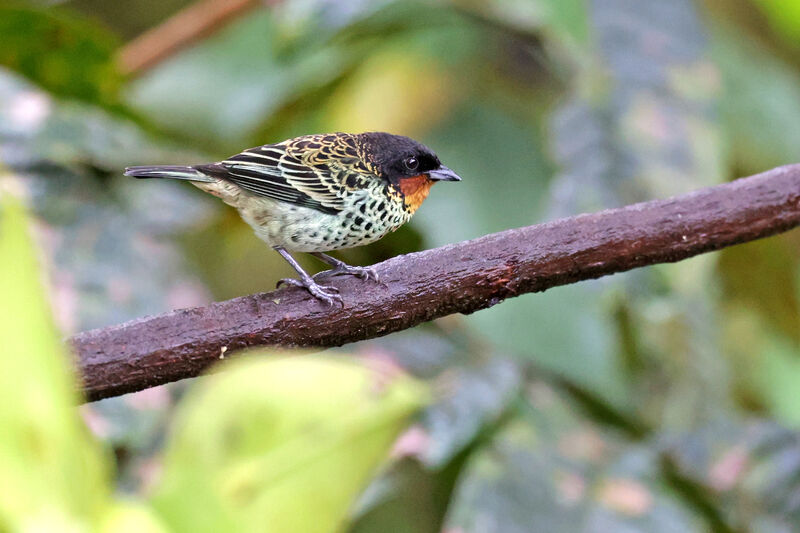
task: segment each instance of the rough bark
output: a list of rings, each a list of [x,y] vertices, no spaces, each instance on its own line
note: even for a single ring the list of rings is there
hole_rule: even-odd
[[[678,261],[692,256],[789,230],[800,224],[800,165],[793,165],[666,200],[654,201],[492,234],[476,239],[394,258],[375,266],[382,282],[367,282],[350,277],[336,277],[330,282],[341,289],[345,308],[329,307],[310,297],[304,290],[293,288],[246,296],[193,309],[185,309],[79,334],[71,339],[83,378],[85,394],[91,400],[117,395],[197,375],[225,353],[252,346],[328,347],[389,334],[451,313],[470,313],[496,305],[504,299],[652,264]]]

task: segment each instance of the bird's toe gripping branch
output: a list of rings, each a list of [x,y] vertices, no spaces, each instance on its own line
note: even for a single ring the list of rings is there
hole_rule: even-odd
[[[344,305],[342,297],[338,294],[339,290],[337,287],[320,285],[312,280],[300,280],[292,278],[284,278],[279,281],[277,285],[279,287],[284,284],[304,288],[316,298],[332,306],[337,303],[343,307]]]
[[[320,272],[313,276],[315,279],[320,276],[347,275],[353,275],[363,280],[372,280],[378,283],[379,277],[374,267],[351,266],[344,262],[321,252],[316,252],[311,254],[335,268],[329,270]]]
[[[364,280],[371,280],[378,282],[379,278],[376,270],[372,267],[349,266],[343,263],[341,266],[337,266],[332,269],[320,272],[311,277],[314,279],[321,277],[340,275],[352,275]]]
[[[279,281],[277,285],[278,287],[284,284],[296,286],[304,288],[310,292],[313,296],[331,306],[338,302],[344,308],[342,297],[338,295],[339,289],[331,286],[325,286],[317,284],[283,247],[276,247],[275,250],[278,251],[295,270],[299,275],[301,279],[286,278]]]

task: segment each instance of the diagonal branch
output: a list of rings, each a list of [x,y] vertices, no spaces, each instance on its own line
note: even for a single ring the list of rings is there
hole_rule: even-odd
[[[251,0],[203,0],[183,9],[160,25],[151,29],[129,43],[120,50],[118,60],[120,70],[127,75],[139,75],[193,44],[197,41],[212,34],[236,18],[262,5],[271,5],[277,1]]]
[[[800,225],[800,165],[794,165],[669,199],[649,202],[492,234],[473,240],[394,258],[375,266],[382,283],[365,282],[351,277],[334,278],[344,298],[345,308],[328,308],[296,287],[243,297],[199,308],[178,310],[76,335],[70,340],[77,354],[86,394],[91,401],[198,375],[219,358],[224,348],[229,351],[256,345],[295,347],[329,347],[384,335],[454,313],[470,313],[496,304],[507,298],[657,263],[674,261],[785,231]]]

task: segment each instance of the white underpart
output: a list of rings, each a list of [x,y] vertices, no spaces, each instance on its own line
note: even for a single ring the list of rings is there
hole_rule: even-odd
[[[399,221],[394,227],[374,227],[370,230],[359,232],[354,236],[345,221],[349,211],[344,211],[337,214],[327,214],[318,210],[247,193],[234,184],[221,180],[211,183],[192,182],[195,186],[218,197],[238,210],[243,219],[252,227],[257,236],[271,247],[282,247],[290,251],[305,252],[322,252],[364,245],[378,240],[390,231],[404,222]],[[349,216],[353,217],[362,216],[357,211],[359,200],[355,200]],[[355,193],[366,199],[369,193],[365,190]]]

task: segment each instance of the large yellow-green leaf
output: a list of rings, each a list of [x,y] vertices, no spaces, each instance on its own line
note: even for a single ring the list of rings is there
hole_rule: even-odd
[[[134,502],[115,502],[109,509],[105,515],[99,529],[99,533],[167,533],[168,531],[155,514],[151,508]]]
[[[8,192],[14,184],[8,176],[0,173],[0,306],[0,461],[0,531],[32,528],[43,531],[79,528],[95,521],[108,497],[106,469],[95,443],[88,434],[75,409],[77,395],[66,352],[54,327],[41,285],[40,273],[21,201]]]
[[[766,17],[771,27],[789,43],[796,45],[798,37],[800,37],[800,3],[795,0],[752,0],[754,4],[760,8]]]
[[[354,361],[328,357],[277,357],[271,354],[269,360],[248,358],[236,362],[198,385],[182,406],[165,459],[164,478],[153,499],[156,507],[174,531],[210,531],[331,532],[340,528],[353,501],[388,454],[388,450],[410,415],[425,402],[426,393],[420,384],[401,374],[387,375]]]

